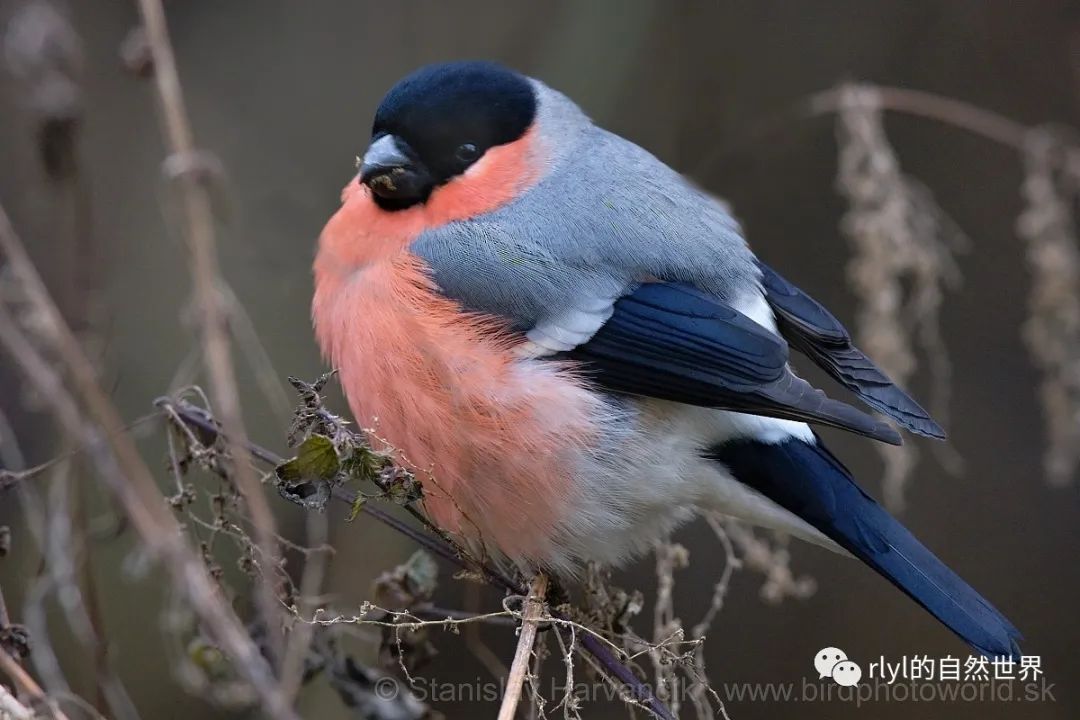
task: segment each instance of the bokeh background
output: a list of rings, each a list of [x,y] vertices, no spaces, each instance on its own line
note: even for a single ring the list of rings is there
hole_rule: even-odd
[[[381,96],[399,77],[423,63],[456,58],[490,58],[505,62],[570,94],[599,123],[635,141],[731,202],[758,254],[850,322],[856,309],[843,272],[849,249],[837,226],[846,206],[835,191],[836,146],[831,118],[791,119],[763,136],[753,132],[810,94],[851,79],[929,90],[984,106],[1027,124],[1080,125],[1080,5],[1063,1],[900,0],[804,2],[757,1],[375,2],[332,0],[179,0],[167,4],[172,35],[198,143],[219,157],[225,174],[218,196],[226,219],[220,248],[224,271],[279,374],[313,378],[323,370],[308,323],[313,243],[366,143],[371,115]],[[1015,228],[1022,176],[1018,154],[953,129],[910,118],[890,117],[887,127],[905,170],[925,182],[972,242],[960,264],[965,282],[945,302],[941,323],[954,365],[951,442],[967,464],[962,476],[946,474],[925,444],[902,520],[1011,618],[1026,635],[1025,652],[1040,655],[1057,701],[1019,706],[998,702],[944,704],[878,703],[862,710],[843,702],[791,704],[729,703],[732,718],[845,718],[868,712],[879,718],[1073,718],[1079,716],[1080,500],[1075,487],[1051,488],[1040,472],[1044,443],[1034,370],[1020,339],[1029,282]],[[68,5],[82,44],[80,169],[88,188],[99,274],[105,377],[126,417],[143,416],[176,375],[196,344],[184,314],[190,291],[183,247],[160,168],[164,156],[152,87],[123,67],[118,49],[138,20],[131,2],[92,0]],[[712,681],[796,682],[809,675],[810,657],[822,645],[840,646],[854,659],[967,653],[966,647],[890,586],[858,564],[806,546],[792,546],[794,570],[818,580],[816,595],[771,606],[759,599],[760,576],[742,571],[708,641]],[[213,709],[174,686],[161,651],[160,610],[167,589],[157,575],[135,576],[124,562],[134,544],[130,533],[94,545],[94,570],[118,668],[145,718],[216,717]],[[0,71],[0,198],[46,276],[61,294],[80,264],[68,244],[72,200],[49,182],[41,165],[33,110],[10,73]],[[410,555],[409,543],[369,522],[346,523],[338,511],[330,513],[334,556],[327,588],[345,605],[363,600],[374,576]],[[698,523],[678,536],[691,550],[691,566],[678,574],[679,611],[692,620],[705,608],[722,556],[706,527]],[[39,462],[57,448],[50,425],[34,413],[12,371],[3,369],[0,400],[28,457]],[[0,579],[16,618],[37,567],[12,494],[0,495],[0,522],[14,527],[14,552],[0,563]],[[243,387],[250,433],[256,441],[283,451],[286,419],[244,370]],[[454,635],[437,639],[442,654],[423,674],[447,682],[487,677]],[[828,433],[836,451],[874,493],[880,493],[878,457],[865,442]],[[55,644],[76,690],[90,691],[92,662],[67,638],[57,614]],[[347,712],[325,688],[314,687],[301,698],[305,717],[345,718]],[[492,703],[437,704],[449,718],[494,716]],[[304,524],[299,509],[273,501],[284,530],[299,538]],[[652,589],[652,565],[647,560],[621,578],[627,586]],[[462,593],[447,571],[440,598],[453,607]],[[510,659],[512,637],[486,632],[498,654]],[[621,717],[618,706],[593,706],[585,717]],[[161,467],[161,444],[152,436],[143,441],[151,460]],[[3,0],[0,24],[24,3]]]

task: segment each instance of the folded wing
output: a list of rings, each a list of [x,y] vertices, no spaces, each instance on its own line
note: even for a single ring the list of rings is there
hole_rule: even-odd
[[[945,437],[944,431],[921,407],[878,368],[868,357],[852,344],[849,333],[833,315],[814,299],[759,261],[766,298],[776,316],[779,330],[790,345],[809,357],[832,377],[859,396],[867,405],[892,418],[903,427],[918,434],[941,439]]]
[[[658,398],[689,404],[833,426],[889,443],[900,444],[900,437],[890,426],[844,403],[831,399],[789,371],[786,342],[711,296],[685,284],[648,283],[615,302],[613,314],[591,339],[565,355],[579,361],[595,382],[614,392]]]

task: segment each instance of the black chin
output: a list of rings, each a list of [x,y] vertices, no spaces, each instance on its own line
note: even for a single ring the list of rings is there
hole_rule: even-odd
[[[372,196],[375,203],[379,208],[389,211],[394,211],[403,210],[414,206],[426,202],[431,193],[431,188],[427,188],[424,192],[418,194],[406,195],[393,195],[385,196],[373,191]]]
[[[371,189],[373,198],[377,206],[388,211],[402,210],[427,201],[436,183],[427,172],[417,172],[411,169],[395,168],[393,172],[380,173],[363,177],[359,180]]]

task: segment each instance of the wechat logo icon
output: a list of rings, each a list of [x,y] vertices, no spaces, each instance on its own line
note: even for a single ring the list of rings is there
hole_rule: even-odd
[[[818,651],[814,657],[814,666],[820,679],[828,677],[833,679],[839,685],[849,687],[857,685],[862,677],[862,671],[858,664],[850,660],[844,651],[835,647],[827,647]]]

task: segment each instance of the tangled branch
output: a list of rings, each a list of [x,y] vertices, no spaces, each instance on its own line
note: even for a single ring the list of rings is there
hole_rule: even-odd
[[[246,446],[250,456],[274,466],[281,496],[310,509],[319,510],[331,499],[347,504],[355,514],[365,514],[404,534],[427,550],[459,567],[471,577],[479,578],[512,596],[527,596],[526,588],[478,558],[430,523],[415,503],[418,498],[410,488],[413,482],[407,472],[392,464],[391,454],[373,452],[365,438],[340,418],[324,408],[321,392],[329,378],[329,373],[312,384],[290,378],[301,398],[291,433],[298,452],[295,458],[285,459],[266,449],[248,442]],[[624,687],[626,697],[661,719],[674,717],[670,711],[620,658],[618,647],[599,633],[585,632],[580,636],[580,647],[611,682]],[[160,397],[155,403],[167,416],[180,425],[182,436],[194,444],[185,452],[211,467],[217,464],[206,454],[223,436],[223,430],[208,411],[181,400]],[[424,525],[428,532],[418,531],[377,507],[372,500],[387,500],[403,508]],[[370,497],[345,485],[354,482],[374,484],[379,492]],[[574,622],[564,613],[570,608],[564,607],[551,611],[552,622]]]

